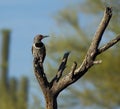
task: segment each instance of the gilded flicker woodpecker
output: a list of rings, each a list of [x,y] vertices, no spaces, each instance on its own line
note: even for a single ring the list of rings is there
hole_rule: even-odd
[[[35,36],[34,39],[32,47],[32,52],[34,59],[40,62],[41,65],[44,61],[46,54],[46,49],[44,44],[41,40],[44,38],[48,37],[50,36],[44,36],[39,34]]]

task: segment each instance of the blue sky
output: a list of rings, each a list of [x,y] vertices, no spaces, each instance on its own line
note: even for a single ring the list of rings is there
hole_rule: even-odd
[[[32,62],[31,47],[33,39],[34,36],[39,33],[44,34],[50,34],[53,32],[55,33],[57,30],[58,32],[57,27],[53,17],[58,11],[62,9],[71,4],[78,2],[80,0],[70,0],[72,1],[66,0],[53,0],[49,2],[46,0],[4,0],[0,0],[0,29],[6,28],[11,29],[11,37],[10,50],[9,71],[10,77],[12,76],[17,77],[25,75],[26,76],[30,76],[32,73]]]
[[[69,5],[81,1],[79,0],[52,0],[48,2],[48,0],[0,0],[0,30],[3,29],[11,29],[10,51],[9,62],[9,77],[14,77],[20,79],[20,77],[25,76],[29,78],[30,82],[30,87],[34,87],[36,89],[35,87],[36,81],[35,77],[33,73],[32,61],[33,59],[31,52],[31,48],[33,39],[35,35],[39,33],[42,34],[47,35],[53,33],[55,33],[60,30],[59,29],[56,24],[53,16],[59,11]],[[40,90],[34,90],[34,92],[38,91]]]
[[[72,5],[73,4],[77,4],[75,3],[83,1],[81,0],[53,0],[48,2],[47,0],[0,0],[0,30],[4,28],[12,29],[11,30],[11,39],[10,48],[9,69],[9,73],[10,77],[15,77],[19,78],[19,76],[23,76],[24,75],[31,78],[33,73],[32,62],[31,48],[33,39],[34,36],[39,33],[42,34],[47,35],[53,33],[55,33],[60,30],[59,29],[57,25],[53,16],[57,14],[57,12],[68,6]]]

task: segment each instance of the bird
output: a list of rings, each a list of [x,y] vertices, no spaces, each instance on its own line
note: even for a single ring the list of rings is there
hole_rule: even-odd
[[[32,50],[32,54],[34,58],[36,61],[37,62],[41,63],[39,64],[42,65],[43,64],[46,54],[46,49],[44,44],[41,40],[50,36],[44,35],[39,34],[35,36],[33,41]]]

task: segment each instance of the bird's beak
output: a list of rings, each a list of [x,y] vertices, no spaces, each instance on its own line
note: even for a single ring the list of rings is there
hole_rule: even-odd
[[[51,36],[43,36],[43,38],[46,38]]]

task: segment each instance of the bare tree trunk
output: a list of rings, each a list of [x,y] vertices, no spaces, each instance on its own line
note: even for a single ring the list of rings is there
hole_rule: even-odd
[[[52,95],[54,94],[48,93],[45,95],[46,107],[46,109],[57,109],[57,96]]]

